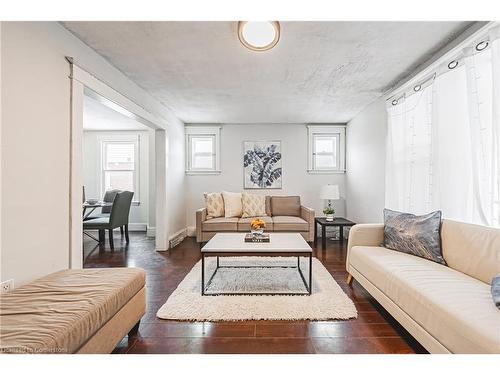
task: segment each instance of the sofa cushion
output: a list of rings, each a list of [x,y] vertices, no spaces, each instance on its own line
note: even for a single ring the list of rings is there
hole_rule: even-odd
[[[271,210],[273,216],[293,216],[300,217],[300,196],[271,196]]]
[[[266,196],[265,203],[265,207],[267,216],[272,216],[271,205],[271,196]]]
[[[490,284],[493,278],[500,273],[500,229],[476,225],[457,222],[449,220],[443,220],[441,231],[443,254],[448,266],[484,282]]]
[[[259,194],[251,194],[244,192],[242,195],[242,218],[257,217],[261,217],[266,216],[266,204],[265,206],[266,196]]]
[[[224,210],[224,201],[221,193],[204,193],[205,200],[207,212],[207,218],[223,217],[225,213]]]
[[[438,263],[445,264],[441,249],[440,226],[441,228],[441,211],[433,212],[429,214],[418,216],[409,213],[405,213],[384,209],[384,246],[389,249],[399,251],[421,257]]]
[[[241,217],[242,213],[242,193],[225,192],[225,190],[222,194],[224,202],[224,209],[226,218],[235,217]]]
[[[238,225],[237,227],[239,232],[248,232],[251,230],[250,225],[251,221],[255,219],[256,218],[242,218],[238,220]],[[266,232],[273,231],[274,227],[273,226],[273,218],[272,218],[268,216],[264,216],[259,219],[265,220],[266,226],[265,230]]]
[[[0,296],[0,353],[72,353],[76,351],[106,323],[145,286],[145,271],[138,268],[101,268],[99,269],[65,270],[51,274]]]
[[[274,231],[299,231],[306,232],[309,230],[307,221],[299,217],[293,216],[273,216],[273,227]]]
[[[214,218],[206,220],[202,224],[202,231],[213,231],[215,232],[220,231],[237,231],[237,226],[239,218],[228,218],[222,217],[220,218]]]
[[[489,285],[446,266],[411,255],[380,247],[354,246],[349,253],[349,264],[365,277],[451,352],[456,353],[500,353],[500,313],[491,300],[490,286]]]

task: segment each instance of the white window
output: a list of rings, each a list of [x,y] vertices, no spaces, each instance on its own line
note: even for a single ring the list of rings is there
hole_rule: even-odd
[[[105,140],[101,142],[101,148],[102,152],[101,156],[102,166],[101,183],[102,195],[109,190],[125,190],[134,192],[134,201],[139,201],[139,138],[134,138],[129,140]]]
[[[308,141],[309,145],[308,168],[308,173],[341,173],[345,172],[345,126],[341,125],[330,126],[328,125],[319,125],[315,126],[308,126]]]
[[[213,174],[220,173],[219,151],[220,147],[220,127],[196,126],[186,126],[186,173],[191,174]]]

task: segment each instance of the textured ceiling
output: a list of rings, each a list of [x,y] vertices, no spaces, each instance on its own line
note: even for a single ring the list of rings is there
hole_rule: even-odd
[[[149,128],[134,120],[112,109],[90,97],[86,96],[84,98],[83,123],[83,129],[88,131],[91,130],[106,130],[110,131],[131,130],[148,130]]]
[[[243,47],[237,39],[237,22],[67,22],[63,25],[103,56],[130,78],[171,109],[184,123],[302,123],[347,122],[369,104],[472,24],[467,22],[281,22],[281,39],[275,48],[266,52],[253,52]]]

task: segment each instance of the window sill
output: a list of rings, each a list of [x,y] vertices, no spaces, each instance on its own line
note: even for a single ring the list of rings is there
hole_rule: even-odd
[[[217,175],[221,174],[221,171],[185,171],[185,174],[188,175]]]
[[[306,171],[310,174],[342,174],[346,173],[346,170],[308,170]]]

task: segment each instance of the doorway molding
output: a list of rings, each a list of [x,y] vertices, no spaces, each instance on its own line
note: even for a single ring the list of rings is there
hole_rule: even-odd
[[[69,238],[69,268],[78,269],[83,268],[82,199],[83,173],[83,114],[84,96],[87,95],[107,106],[153,129],[155,133],[155,164],[156,176],[155,180],[156,204],[156,226],[155,247],[157,251],[167,251],[168,247],[167,185],[166,181],[167,171],[168,133],[165,128],[165,121],[157,117],[124,95],[120,93],[101,80],[78,65],[71,56],[66,58],[70,65],[70,147],[69,216],[70,233]]]

